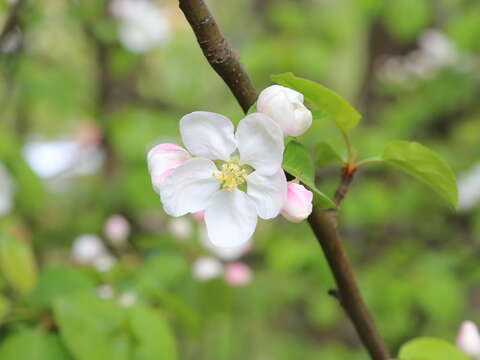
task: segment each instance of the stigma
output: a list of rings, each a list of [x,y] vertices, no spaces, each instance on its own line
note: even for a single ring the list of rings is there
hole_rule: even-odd
[[[230,160],[223,163],[221,171],[215,172],[212,174],[221,184],[221,188],[226,190],[230,192],[234,190],[238,186],[245,183],[245,177],[247,174],[247,170],[242,168],[237,162]]]

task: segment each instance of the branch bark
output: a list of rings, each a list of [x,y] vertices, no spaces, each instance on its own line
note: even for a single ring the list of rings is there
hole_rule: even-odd
[[[387,348],[380,335],[359,291],[352,268],[346,256],[334,219],[326,212],[318,209],[314,209],[308,220],[313,231],[324,252],[337,283],[340,303],[351,320],[361,340],[373,360],[389,360],[390,356]],[[249,77],[236,57],[234,57],[226,40],[221,33],[213,17],[206,6],[203,0],[179,0],[179,4],[194,32],[201,48],[209,63],[222,78],[229,87],[245,113],[256,102],[257,94]]]
[[[179,5],[194,32],[205,57],[213,68],[229,87],[245,113],[248,111],[250,106],[255,103],[257,96],[256,91],[250,79],[239,60],[233,53],[227,41],[222,34],[208,8],[202,0],[179,0]]]

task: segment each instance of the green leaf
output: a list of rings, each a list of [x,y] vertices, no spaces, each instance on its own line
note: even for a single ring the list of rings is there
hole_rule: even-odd
[[[80,270],[63,266],[53,266],[44,269],[41,271],[37,285],[31,295],[32,300],[36,303],[42,306],[49,306],[57,298],[95,288],[95,282]]]
[[[423,337],[421,338],[413,339],[402,346],[399,352],[399,360],[468,360],[469,358],[454,346],[447,342],[441,339]]]
[[[88,293],[57,299],[54,304],[54,312],[56,321],[59,326],[62,338],[75,359],[82,360],[102,360],[106,359],[127,360],[148,360],[152,359],[171,360],[176,360],[177,356],[176,343],[173,335],[166,321],[157,310],[151,309],[142,305],[138,305],[130,308],[124,308],[112,302],[99,299]]]
[[[256,102],[250,106],[248,110],[247,115],[249,115],[253,113],[257,112],[256,106]]]
[[[57,335],[45,333],[39,330],[27,329],[8,336],[2,343],[0,347],[0,359],[5,360],[19,360],[23,359],[34,360],[67,360],[71,359],[61,343]]]
[[[177,359],[177,354],[176,343],[172,333],[166,321],[157,310],[150,309],[144,306],[136,306],[129,309],[129,316],[131,332],[133,333],[135,346],[132,359],[135,360],[148,360],[152,359],[171,360]]]
[[[315,149],[315,164],[318,166],[323,166],[335,163],[343,163],[343,159],[331,145],[327,142],[320,142]]]
[[[428,185],[445,199],[455,208],[457,203],[458,194],[455,176],[453,172],[446,162],[434,152],[426,147],[416,142],[400,141],[393,141],[386,145],[382,157],[384,161],[399,168],[422,181]]]
[[[84,294],[77,296],[73,296],[57,299],[54,303],[54,315],[60,330],[61,337],[75,359],[82,360],[103,360],[108,359],[125,360],[129,360],[130,344],[128,336],[128,329],[123,309],[111,302],[102,300],[88,294]]]
[[[302,78],[296,77],[292,72],[280,74],[271,76],[271,79],[278,84],[291,88],[303,94],[306,99],[316,106],[319,110],[323,111],[327,114],[329,119],[333,121],[339,129],[345,132],[350,130],[357,126],[361,116],[347,101],[333,91],[315,82]]]
[[[287,145],[284,153],[284,157],[282,166],[289,174],[296,177],[314,193],[314,205],[320,208],[325,209],[336,207],[332,200],[316,188],[314,178],[315,180],[315,170],[313,162],[306,148],[301,144],[295,141],[290,141]]]
[[[22,239],[13,236],[4,232],[0,232],[0,267],[6,279],[11,286],[19,292],[26,293],[32,290],[35,286],[37,278],[37,268],[33,253],[28,243]]]

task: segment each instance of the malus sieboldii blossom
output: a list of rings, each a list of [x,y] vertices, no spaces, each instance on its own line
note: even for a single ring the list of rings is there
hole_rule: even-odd
[[[263,90],[260,94],[257,101],[257,111],[266,114],[278,124],[282,130],[285,136],[298,136],[304,133],[312,125],[312,113],[305,107],[303,94],[289,88],[278,85],[273,85]]]
[[[457,336],[456,343],[457,347],[469,356],[473,357],[475,359],[480,359],[480,335],[477,326],[471,321],[464,321],[461,325]]]
[[[237,130],[234,135],[234,126],[228,118],[216,113],[199,111],[185,115],[180,121],[180,130],[185,148],[194,156],[180,165],[164,179],[160,187],[160,196],[166,213],[176,217],[205,210],[205,222],[209,239],[214,245],[227,247],[239,245],[249,240],[256,227],[258,216],[264,219],[276,218],[282,208],[286,197],[286,179],[281,166],[284,148],[282,130],[273,120],[264,114],[252,113],[239,122]],[[155,169],[162,166],[160,157],[157,163],[151,158],[150,169]]]
[[[104,226],[104,232],[106,237],[113,246],[118,247],[122,247],[126,245],[128,237],[130,233],[130,225],[127,219],[121,215],[117,214],[109,217],[106,222]]]
[[[183,148],[174,144],[165,143],[157,145],[150,150],[147,156],[148,166],[151,177],[154,190],[158,193],[160,192],[160,185],[166,177],[168,175],[172,173],[175,168],[187,161],[190,157],[189,153]]]
[[[230,263],[226,265],[224,273],[224,278],[227,284],[234,287],[238,287],[247,285],[251,280],[252,276],[252,272],[249,266],[241,262],[233,262],[235,263]]]
[[[222,274],[223,270],[223,265],[220,261],[215,258],[207,256],[202,256],[195,260],[195,261],[192,265],[192,274],[194,278],[200,281],[207,281],[218,277]]]
[[[299,222],[305,219],[310,215],[312,211],[312,207],[313,193],[307,189],[302,185],[294,183],[289,183],[287,186],[287,199],[281,213],[286,219],[292,222]]]

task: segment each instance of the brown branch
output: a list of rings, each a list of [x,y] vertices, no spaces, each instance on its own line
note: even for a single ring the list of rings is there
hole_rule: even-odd
[[[238,59],[232,52],[232,50],[217,25],[215,20],[209,11],[203,0],[179,0],[179,5],[195,34],[198,42],[208,62],[228,86],[244,111],[246,113],[251,105],[255,103],[257,96],[256,91],[249,77],[246,73]]]
[[[338,285],[338,297],[345,311],[353,323],[362,342],[374,360],[386,360],[390,358],[389,353],[361,296],[350,264],[347,258],[333,218],[326,212],[318,209],[314,209],[308,220],[314,233],[324,252]],[[199,44],[209,63],[222,78],[230,88],[243,110],[247,112],[250,106],[255,103],[257,95],[251,81],[239,62],[232,54],[227,42],[223,37],[213,18],[203,0],[179,0],[180,7],[191,25]],[[340,202],[349,186],[346,186],[344,190],[340,190],[338,197]],[[352,175],[349,180],[344,182],[351,181]]]
[[[355,168],[351,169],[347,166],[343,166],[345,167],[342,167],[341,176],[341,180],[339,186],[335,192],[333,201],[337,206],[338,207],[346,195],[353,180],[354,176],[355,173],[357,169]]]

